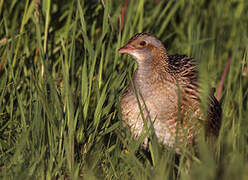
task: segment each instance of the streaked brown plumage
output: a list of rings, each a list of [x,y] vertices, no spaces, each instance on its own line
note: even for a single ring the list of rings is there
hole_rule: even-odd
[[[217,136],[220,128],[221,120],[221,107],[212,93],[210,96],[208,114],[205,119],[204,116],[200,108],[199,93],[197,82],[197,74],[195,70],[196,64],[191,60],[193,59],[183,55],[176,55],[168,56],[166,50],[161,42],[153,35],[146,33],[140,33],[131,38],[129,42],[124,47],[120,48],[119,53],[126,53],[130,55],[136,60],[138,66],[133,76],[133,83],[138,95],[138,98],[141,104],[142,109],[142,114],[138,104],[137,97],[131,84],[129,86],[127,90],[121,98],[122,119],[125,125],[129,126],[132,132],[136,138],[139,137],[144,127],[143,119],[141,113],[145,119],[149,127],[150,122],[153,122],[155,133],[159,141],[163,143],[165,146],[177,148],[185,141],[188,145],[192,144],[202,124],[201,121],[205,122],[206,132],[207,136]],[[144,146],[147,147],[147,138],[144,142]]]

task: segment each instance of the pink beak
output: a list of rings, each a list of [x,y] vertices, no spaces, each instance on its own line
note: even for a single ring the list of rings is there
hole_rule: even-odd
[[[129,53],[135,49],[132,45],[128,44],[126,44],[126,45],[119,49],[118,52],[122,54],[123,53]]]

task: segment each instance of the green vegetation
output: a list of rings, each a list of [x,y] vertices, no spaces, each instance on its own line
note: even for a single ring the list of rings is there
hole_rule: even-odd
[[[120,26],[121,13],[124,1],[98,0],[88,0],[84,2],[80,0],[71,1],[31,0],[21,1],[14,0],[10,1],[0,1],[0,88],[0,179],[198,179],[248,179],[248,72],[247,68],[248,58],[248,3],[244,0],[238,0],[228,1],[224,0],[202,1],[185,0],[156,2],[151,0],[129,1],[125,14],[125,19],[122,30]],[[185,153],[176,162],[174,153],[159,146],[154,139],[150,147],[150,154],[140,149],[140,142],[134,142],[126,129],[122,127],[120,115],[119,97],[124,91],[134,67],[134,61],[126,55],[121,57],[116,51],[132,36],[138,32],[149,32],[155,34],[165,45],[170,55],[174,53],[186,54],[200,60],[200,81],[206,95],[210,86],[218,88],[225,65],[230,57],[231,61],[229,71],[225,77],[222,94],[223,122],[216,149],[213,153],[203,139],[199,146],[199,154]],[[191,159],[190,168],[186,164]]]

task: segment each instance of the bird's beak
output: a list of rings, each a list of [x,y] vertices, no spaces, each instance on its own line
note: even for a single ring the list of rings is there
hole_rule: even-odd
[[[135,48],[131,45],[129,43],[127,44],[118,50],[118,52],[122,54],[122,53],[126,53],[130,54]]]

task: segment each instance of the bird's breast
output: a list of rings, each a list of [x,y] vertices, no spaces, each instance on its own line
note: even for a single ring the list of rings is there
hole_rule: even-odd
[[[177,105],[177,90],[172,91],[172,87],[166,86],[168,87],[153,87],[153,89],[148,92],[143,92],[144,94],[137,97],[134,92],[131,88],[125,93],[121,99],[122,118],[124,125],[129,127],[133,133],[135,137],[139,137],[144,127],[144,120],[149,127],[151,122],[153,122],[154,130],[155,128],[155,133],[159,140],[165,144],[172,146],[175,141],[174,135],[176,132],[178,108]],[[170,92],[170,95],[167,93]]]

